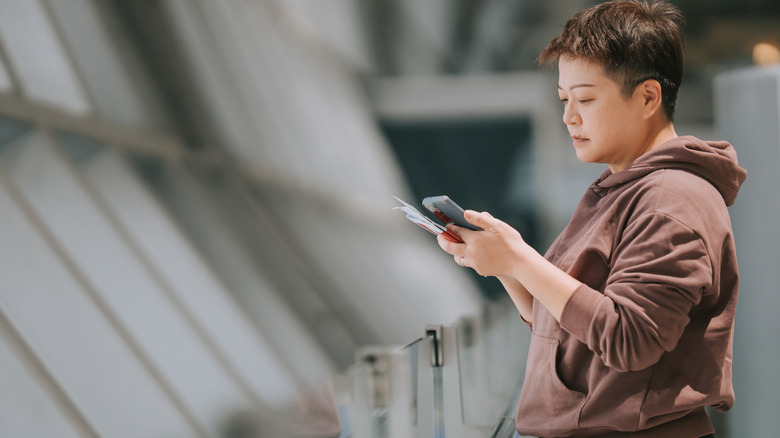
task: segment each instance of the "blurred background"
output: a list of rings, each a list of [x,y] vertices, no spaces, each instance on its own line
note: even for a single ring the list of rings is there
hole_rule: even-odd
[[[513,405],[522,383],[528,333],[497,280],[473,275],[439,250],[432,236],[405,220],[392,195],[418,206],[424,196],[447,194],[464,207],[489,211],[517,228],[542,253],[563,228],[581,195],[604,167],[577,162],[561,118],[554,69],[539,69],[535,57],[571,15],[595,2],[551,0],[0,0],[0,437],[444,437],[513,436]],[[773,436],[780,427],[774,408],[780,384],[779,318],[780,216],[780,3],[772,0],[674,0],[687,18],[686,68],[677,114],[677,133],[732,141],[749,176],[732,212],[742,277],[734,355],[735,408],[727,414],[710,413],[719,437]]]

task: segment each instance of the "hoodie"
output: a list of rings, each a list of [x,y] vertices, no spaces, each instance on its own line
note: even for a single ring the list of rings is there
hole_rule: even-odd
[[[642,155],[624,170],[613,174],[608,170],[590,186],[577,207],[570,222],[545,255],[548,260],[583,283],[573,294],[561,314],[560,323],[535,299],[533,304],[532,337],[523,389],[519,401],[516,422],[519,434],[546,437],[699,437],[714,431],[703,408],[708,405],[725,412],[735,402],[731,379],[733,324],[738,291],[738,271],[733,237],[727,206],[732,205],[747,172],[738,166],[735,150],[727,142],[705,142],[693,137],[677,137]]]

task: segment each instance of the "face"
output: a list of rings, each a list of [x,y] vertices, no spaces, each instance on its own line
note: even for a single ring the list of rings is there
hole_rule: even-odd
[[[569,132],[578,158],[583,162],[607,164],[613,172],[622,170],[648,149],[645,143],[646,131],[644,98],[638,88],[631,97],[624,97],[617,83],[605,75],[601,65],[574,58],[560,58],[559,63],[559,74],[558,93],[564,108],[563,120]]]

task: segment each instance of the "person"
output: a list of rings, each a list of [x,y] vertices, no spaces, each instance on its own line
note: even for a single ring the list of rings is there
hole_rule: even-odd
[[[706,141],[676,134],[673,122],[675,106],[683,70],[682,14],[665,1],[608,1],[575,14],[541,53],[541,64],[558,62],[558,94],[563,106],[563,120],[570,134],[577,157],[583,162],[607,164],[605,172],[586,190],[571,219],[544,257],[527,244],[515,229],[485,212],[466,211],[466,219],[483,231],[448,226],[464,243],[453,243],[440,236],[437,243],[461,265],[499,279],[532,331],[526,373],[517,409],[516,424],[518,434],[548,437],[707,437],[715,431],[704,408],[709,405],[722,412],[735,402],[731,378],[733,322],[738,290],[738,273],[734,240],[727,208],[733,203],[747,172],[739,166],[734,148],[725,141]]]

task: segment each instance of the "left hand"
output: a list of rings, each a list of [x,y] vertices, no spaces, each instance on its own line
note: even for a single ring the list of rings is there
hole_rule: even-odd
[[[462,239],[464,243],[454,243],[439,235],[437,239],[440,246],[445,252],[453,255],[455,262],[462,266],[473,268],[479,274],[485,276],[508,276],[513,277],[513,269],[516,265],[521,252],[528,247],[519,232],[504,222],[495,218],[487,212],[476,212],[472,210],[466,210],[465,217],[468,222],[482,228],[482,231],[474,231],[453,225],[448,225],[447,228]]]

